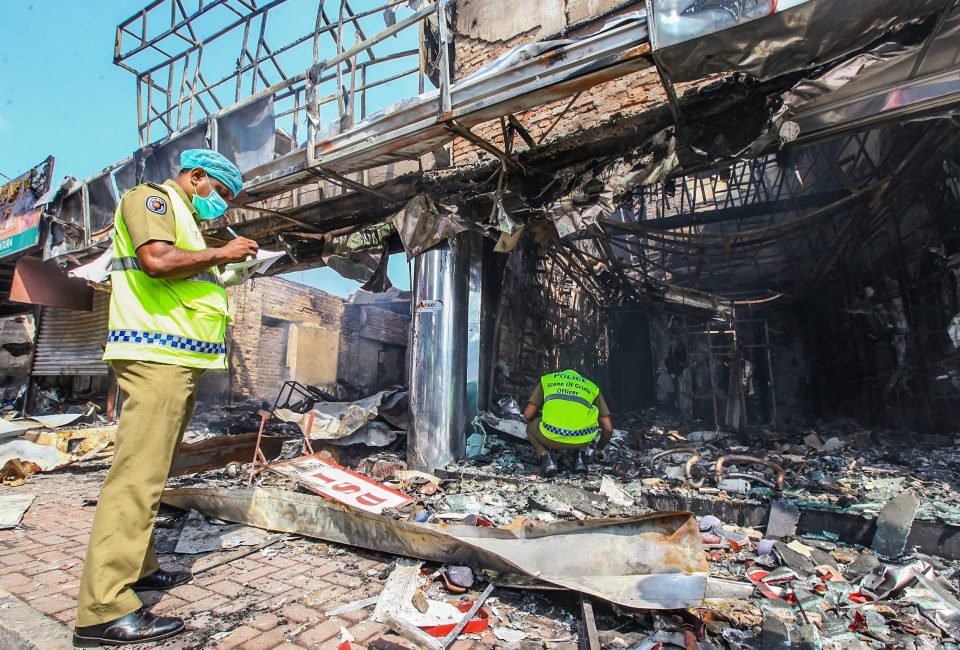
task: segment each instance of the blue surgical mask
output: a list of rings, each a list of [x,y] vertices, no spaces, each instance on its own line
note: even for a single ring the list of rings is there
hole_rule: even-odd
[[[205,197],[201,197],[198,192],[193,195],[192,200],[193,205],[197,211],[201,220],[210,220],[215,219],[223,215],[229,207],[225,200],[211,187],[209,195]]]

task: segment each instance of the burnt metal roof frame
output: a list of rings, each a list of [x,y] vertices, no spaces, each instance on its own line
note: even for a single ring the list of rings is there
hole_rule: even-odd
[[[960,141],[960,126],[953,120],[954,130],[949,137],[943,138],[942,134],[932,128],[920,139],[888,178],[873,194],[865,208],[875,209],[881,200],[888,195],[893,188],[900,190],[896,195],[901,197],[909,194],[906,190],[925,179],[926,171],[936,164],[940,164],[946,152]],[[841,231],[818,261],[816,267],[798,291],[801,296],[806,295],[822,282],[826,274],[841,257],[840,253],[852,244],[853,240],[861,230],[855,227],[857,220],[852,218]],[[938,137],[941,141],[935,146],[932,155],[928,148]],[[922,154],[926,155],[922,161],[915,165],[916,159]],[[914,166],[910,174],[903,174],[910,166]],[[887,218],[892,215],[892,210],[887,209]]]
[[[569,82],[571,75],[576,79],[577,74],[585,74],[589,80],[584,80],[580,83],[592,83],[602,81],[608,75],[612,78],[631,71],[630,66],[646,67],[648,63],[642,59],[646,50],[643,45],[646,33],[638,16],[619,18],[614,27],[580,41],[576,41],[555,56],[551,55],[550,60],[562,59],[568,62],[570,58],[570,50],[586,52],[587,62],[571,70],[568,63],[548,66],[553,74],[550,79],[539,79],[533,88],[546,88],[555,83]],[[209,119],[211,126],[211,137],[216,141],[218,120],[267,96],[289,89],[292,83],[305,79],[310,71],[308,71],[270,87],[245,100],[211,115]],[[372,38],[326,63],[327,66],[346,59],[356,52],[361,52],[371,42],[381,40],[391,35],[398,26],[394,24],[393,29],[385,30]],[[131,160],[126,159],[87,180],[86,184],[98,181],[101,176],[114,174],[124,168]],[[163,140],[169,143],[191,130],[190,129],[173,133]],[[620,70],[615,74],[610,73],[610,69],[627,63],[627,69]],[[287,187],[295,187],[298,182],[294,179],[288,179]],[[480,105],[490,110],[489,100],[485,101],[481,100]],[[274,217],[293,222],[285,214],[282,218],[278,212]],[[165,119],[174,107],[159,116]],[[633,44],[625,54],[623,49],[628,44]],[[532,98],[526,101],[544,100],[547,98]],[[393,160],[398,157],[394,154],[389,154],[389,159]],[[489,80],[496,86],[496,78]],[[476,120],[482,120],[485,116],[478,116]],[[159,113],[154,106],[151,112]],[[560,88],[558,94],[567,92]],[[515,67],[507,70],[516,72]],[[642,31],[636,32],[638,25]],[[590,75],[600,75],[599,79]],[[118,195],[120,187],[115,187]],[[113,180],[114,187],[118,184]]]
[[[601,218],[598,222],[600,229],[596,233],[584,231],[575,238],[596,236],[605,254],[615,259],[620,270],[631,268],[651,279],[651,269],[656,268],[671,275],[678,270],[673,266],[662,266],[649,256],[640,256],[641,251],[652,250],[666,265],[670,256],[688,257],[698,260],[698,275],[704,259],[712,258],[729,262],[732,254],[749,255],[758,270],[763,257],[778,259],[788,254],[782,247],[784,242],[805,234],[812,223],[833,223],[845,231],[855,219],[855,213],[847,213],[840,222],[833,216],[839,211],[867,198],[873,206],[877,201],[877,193],[889,190],[891,185],[918,179],[916,170],[904,177],[904,161],[891,169],[887,162],[899,159],[898,148],[889,143],[885,131],[875,131],[873,138],[857,135],[815,148],[814,159],[823,157],[817,152],[822,148],[837,153],[853,152],[835,164],[829,166],[829,175],[841,179],[843,170],[859,171],[856,181],[851,179],[841,185],[856,190],[851,194],[842,191],[843,196],[812,212],[786,222],[774,218],[769,224],[747,230],[711,232],[697,232],[698,226],[691,232],[675,232],[659,227],[658,221],[672,217],[627,223]],[[613,253],[610,246],[615,247],[638,261],[626,266],[620,264],[620,256]],[[628,234],[629,241],[603,233],[604,228],[612,228]],[[778,275],[788,271],[795,276],[800,268],[781,263]],[[885,153],[885,158],[877,162],[873,158],[872,148]],[[710,277],[719,277],[724,271],[715,265],[709,272]],[[743,265],[727,264],[727,273],[736,273]],[[763,198],[772,196],[764,188],[758,187],[757,197]],[[932,137],[933,128],[920,140],[925,147]],[[647,240],[660,241],[666,248],[654,247]],[[745,235],[761,235],[761,239],[743,240]],[[626,276],[613,269],[614,275],[622,281]],[[706,250],[713,247],[721,250],[712,255]],[[671,224],[686,230],[688,223]],[[716,211],[707,211],[703,215],[714,216]],[[729,208],[729,214],[737,214],[737,209]],[[743,208],[761,204],[745,203]],[[742,218],[727,222],[744,222]],[[747,178],[749,187],[754,183]],[[803,259],[813,260],[813,255]],[[811,251],[817,246],[810,244]],[[781,177],[788,171],[783,169]]]
[[[193,124],[193,102],[198,102],[205,115],[211,113],[203,104],[201,97],[206,94],[221,111],[224,107],[213,91],[234,78],[237,82],[236,101],[240,102],[242,93],[240,85],[243,74],[253,71],[251,92],[256,92],[258,77],[268,90],[279,91],[281,86],[291,87],[306,80],[303,74],[287,78],[278,60],[278,56],[312,39],[316,48],[320,35],[330,33],[339,44],[342,39],[334,34],[335,29],[341,36],[345,24],[352,24],[359,36],[363,31],[359,20],[399,5],[407,0],[392,0],[370,10],[355,12],[346,5],[347,15],[333,24],[328,18],[323,25],[323,0],[318,0],[317,28],[274,50],[265,42],[266,21],[270,11],[289,0],[273,0],[260,7],[247,7],[247,14],[239,12],[224,0],[204,6],[188,17],[178,0],[167,0],[171,5],[171,27],[157,36],[148,38],[146,34],[149,10],[161,5],[165,0],[156,0],[145,10],[118,27],[115,49],[115,64],[136,74],[138,81],[138,108],[141,145],[151,140],[149,131],[150,123],[163,123],[171,133],[177,130],[167,117],[186,103],[190,106],[190,123]],[[203,48],[242,26],[244,31],[237,68],[218,81],[208,82],[201,71]],[[192,22],[221,5],[230,9],[238,18],[203,38],[198,38]],[[149,48],[158,50],[165,57],[163,61],[139,70],[128,64],[130,58]],[[170,36],[180,36],[189,46],[180,52],[168,53],[156,46]],[[381,62],[369,48],[387,37],[364,39],[356,53],[365,51],[370,59],[367,63]],[[173,101],[175,63],[184,59],[184,71],[180,85],[180,97]],[[260,65],[271,61],[283,80],[271,86]],[[248,46],[251,24],[256,18],[261,20],[254,55]],[[124,33],[138,39],[138,45],[125,52],[121,51]],[[152,75],[165,69],[169,78],[165,87],[155,82]],[[128,26],[141,19],[143,30],[139,36],[131,32]],[[188,83],[189,59],[195,52],[198,56],[193,66],[193,81]],[[340,62],[342,50],[338,46],[338,56],[325,63],[328,67]],[[160,93],[159,100],[165,100],[165,107],[159,107],[153,94],[154,89]],[[395,25],[380,33],[388,35],[398,32]],[[184,37],[179,31],[186,28],[193,38]],[[146,88],[146,106],[143,105],[142,85]],[[184,19],[177,23],[177,6]],[[355,53],[352,47],[346,59],[351,59]],[[405,17],[400,29],[410,25]],[[352,70],[358,69],[355,61],[350,64]],[[306,107],[294,108],[297,114]],[[178,115],[177,126],[181,123]]]

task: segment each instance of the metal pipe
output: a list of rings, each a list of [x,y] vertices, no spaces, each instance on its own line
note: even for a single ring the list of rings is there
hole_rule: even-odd
[[[701,488],[705,484],[706,476],[702,476],[699,480],[694,479],[692,475],[692,469],[701,460],[701,454],[698,449],[691,447],[678,447],[659,452],[653,455],[649,461],[650,467],[653,468],[657,460],[663,457],[678,454],[690,454],[684,466],[684,471],[685,483],[695,488]]]
[[[410,408],[412,423],[408,436],[407,464],[413,469],[431,472],[461,458],[465,451],[465,394],[468,303],[469,247],[467,237],[461,234],[416,257],[414,261],[413,315],[410,378]]]
[[[448,31],[446,10],[450,0],[438,0],[437,5],[437,13],[440,47],[439,59],[440,97],[440,104],[439,119],[442,121],[448,118],[451,108],[451,94],[450,90],[451,80],[449,59],[450,55],[450,42]]]
[[[649,458],[649,464],[652,469],[653,468],[657,460],[666,456],[671,456],[675,454],[689,454],[695,456],[699,459],[699,451],[692,447],[678,447],[669,449],[658,452]]]
[[[731,454],[722,456],[716,460],[715,469],[715,480],[718,484],[724,477],[723,470],[724,465],[728,462],[739,463],[748,463],[762,465],[771,468],[776,474],[775,484],[777,489],[782,489],[785,481],[785,473],[781,466],[771,461],[751,455],[739,454]]]
[[[693,479],[692,472],[693,467],[700,461],[700,455],[698,451],[695,451],[686,462],[684,468],[684,473],[687,483],[696,488],[701,488],[705,484],[706,476],[703,476],[698,480]]]
[[[754,474],[737,472],[731,472],[724,475],[726,479],[734,478],[742,478],[751,481],[758,482],[772,489],[778,489],[775,483],[765,478],[765,477]]]
[[[768,370],[768,381],[771,404],[771,414],[770,425],[774,426],[778,424],[778,418],[776,400],[776,395],[774,381],[774,372],[770,342],[770,336],[768,323],[767,319],[763,319],[763,323],[765,338],[765,348]]]

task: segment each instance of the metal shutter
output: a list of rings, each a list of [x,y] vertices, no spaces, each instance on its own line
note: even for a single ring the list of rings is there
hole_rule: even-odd
[[[108,328],[109,293],[95,290],[92,312],[43,307],[33,366],[33,376],[106,375],[108,366],[102,359]]]

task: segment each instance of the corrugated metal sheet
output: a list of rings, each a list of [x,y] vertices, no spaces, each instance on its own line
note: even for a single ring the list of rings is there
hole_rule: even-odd
[[[97,290],[94,294],[93,310],[89,312],[43,307],[33,369],[34,376],[89,375],[106,375],[108,366],[101,359],[107,335],[109,294]]]

